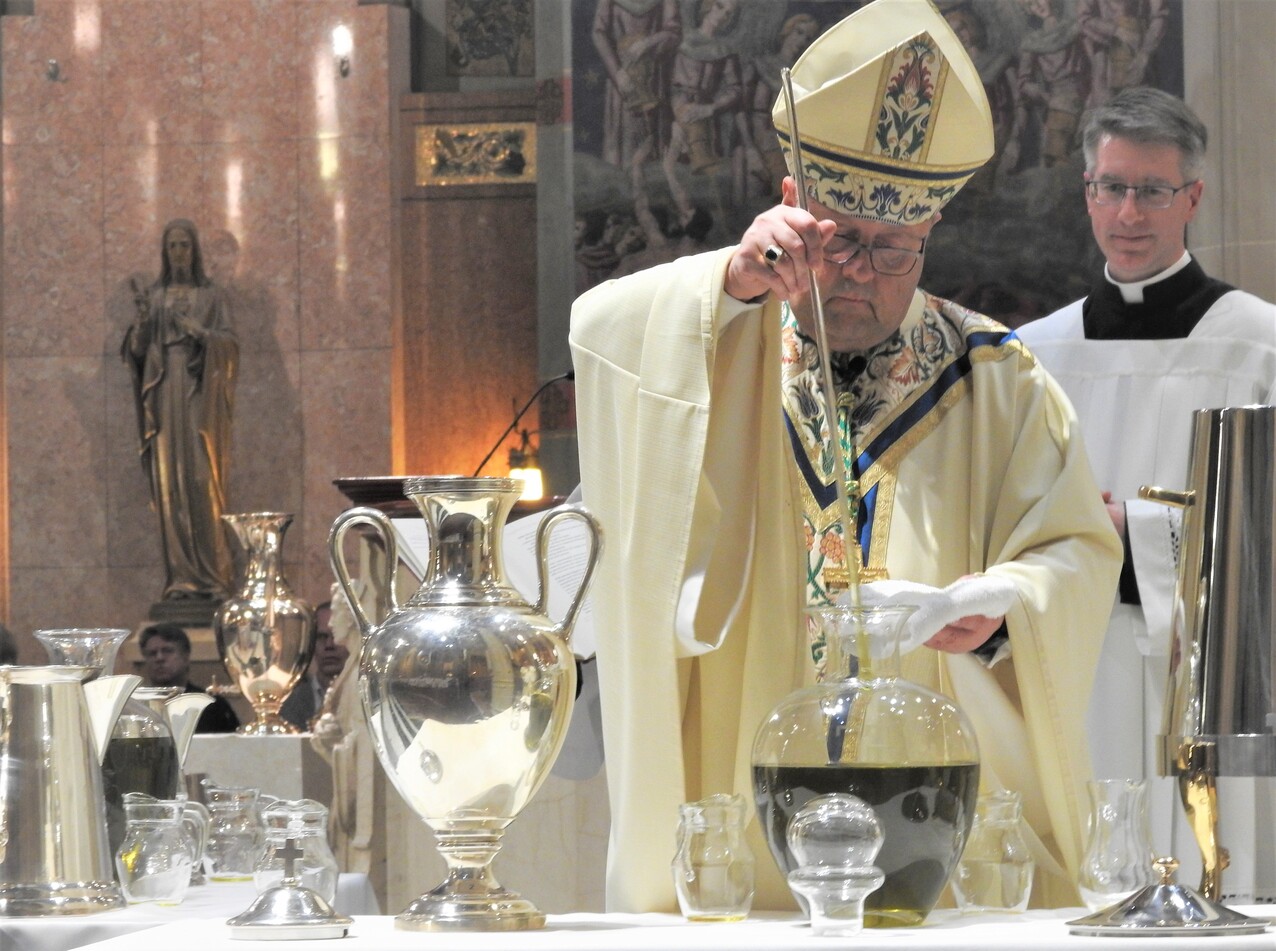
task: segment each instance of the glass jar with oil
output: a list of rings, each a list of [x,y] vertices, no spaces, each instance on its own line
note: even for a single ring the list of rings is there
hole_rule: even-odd
[[[867,608],[830,606],[810,609],[811,617],[821,626],[830,651],[822,682],[793,691],[778,704],[760,728],[751,751],[755,804],[773,858],[786,876],[796,865],[785,838],[790,818],[812,798],[832,793],[849,793],[871,805],[883,827],[884,843],[875,863],[885,875],[884,883],[865,900],[864,925],[872,928],[920,925],[934,907],[959,860],[972,826],[979,783],[979,754],[974,728],[953,699],[901,677],[898,643],[904,624],[914,609],[902,606]]]

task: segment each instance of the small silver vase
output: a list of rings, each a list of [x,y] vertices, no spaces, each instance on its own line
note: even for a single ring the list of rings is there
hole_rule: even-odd
[[[542,927],[546,917],[529,901],[499,885],[490,868],[504,832],[545,780],[565,737],[575,693],[575,663],[567,641],[600,548],[597,522],[582,507],[564,507],[545,517],[538,528],[540,599],[531,606],[507,580],[501,556],[501,532],[523,485],[517,479],[436,477],[407,479],[403,490],[425,517],[431,543],[425,578],[416,594],[401,607],[394,596],[398,545],[389,519],[373,508],[353,508],[336,518],[329,540],[332,564],[364,635],[358,681],[366,717],[384,770],[408,805],[432,828],[449,872],[444,882],[412,902],[396,919],[396,928],[411,930],[524,930]],[[548,536],[552,525],[571,518],[584,522],[592,541],[587,569],[564,617],[557,625],[546,616]],[[354,593],[343,553],[343,538],[355,525],[367,527],[385,545],[389,576],[381,587],[391,593],[391,611],[381,624],[373,626]]]
[[[279,716],[280,707],[307,668],[314,650],[315,618],[311,605],[293,594],[284,575],[282,555],[283,537],[294,516],[287,513],[258,512],[222,515],[222,520],[232,529],[246,555],[243,574],[236,592],[217,608],[213,624],[218,652],[230,677],[253,707],[255,720],[239,728],[240,735],[269,735],[298,733],[298,729]]]

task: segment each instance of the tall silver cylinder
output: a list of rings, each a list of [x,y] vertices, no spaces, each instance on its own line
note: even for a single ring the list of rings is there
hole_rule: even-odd
[[[1215,743],[1218,776],[1276,776],[1276,698],[1273,694],[1273,608],[1276,592],[1276,406],[1247,406],[1195,411],[1188,491],[1182,497],[1184,505],[1177,599],[1173,623],[1174,646],[1160,748],[1160,770],[1163,775],[1177,774],[1176,755],[1188,739]]]

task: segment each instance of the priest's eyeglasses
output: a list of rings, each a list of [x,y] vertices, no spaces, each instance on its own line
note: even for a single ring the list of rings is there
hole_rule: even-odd
[[[1191,180],[1177,187],[1165,185],[1132,185],[1115,181],[1086,181],[1086,189],[1089,196],[1099,206],[1118,206],[1122,204],[1128,191],[1133,193],[1136,206],[1140,208],[1161,210],[1170,207],[1177,193],[1195,184],[1197,180]]]
[[[902,276],[911,272],[924,254],[927,239],[923,237],[921,248],[914,250],[883,245],[866,245],[848,236],[835,234],[824,247],[824,256],[827,261],[839,267],[844,267],[857,257],[861,251],[867,252],[870,265],[874,271],[889,276]]]

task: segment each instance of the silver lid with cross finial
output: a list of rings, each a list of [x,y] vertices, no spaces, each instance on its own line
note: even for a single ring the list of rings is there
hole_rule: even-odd
[[[232,938],[258,940],[344,938],[353,922],[352,918],[338,914],[322,896],[302,884],[296,868],[297,861],[305,854],[297,845],[297,840],[289,838],[274,854],[284,862],[284,878],[277,884],[264,890],[243,913],[228,920]]]

